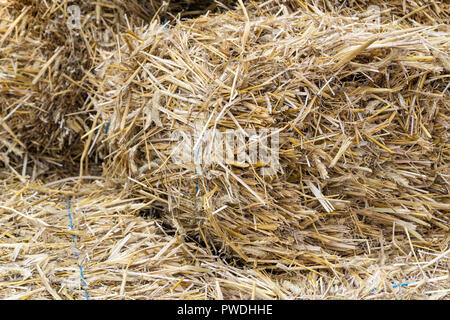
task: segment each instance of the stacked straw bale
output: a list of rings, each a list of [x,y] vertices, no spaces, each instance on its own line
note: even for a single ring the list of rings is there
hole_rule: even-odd
[[[368,242],[371,251],[361,255],[342,256],[338,259],[322,260],[316,251],[311,251],[311,256],[316,258],[314,265],[302,266],[281,261],[274,272],[251,267],[234,266],[224,255],[218,257],[196,242],[176,235],[165,227],[157,217],[146,219],[134,215],[145,205],[144,197],[129,199],[116,185],[100,180],[80,185],[70,181],[41,185],[37,182],[24,184],[14,177],[6,178],[1,175],[0,192],[0,299],[86,299],[78,265],[82,265],[89,300],[112,299],[350,299],[448,299],[448,240],[435,232],[432,247],[426,248],[413,237],[411,241],[417,256],[412,255],[409,241],[398,235],[392,240],[387,233],[382,236],[381,249],[372,241]],[[67,202],[69,197],[74,231],[69,230]],[[76,236],[78,250],[74,248],[72,235]],[[81,256],[77,260],[76,251]]]
[[[92,106],[89,96],[93,94],[92,88],[86,87],[84,82],[85,76],[96,62],[105,58],[98,56],[114,46],[114,35],[121,29],[126,29],[126,23],[119,8],[94,5],[87,2],[75,3],[76,8],[71,8],[75,2],[63,1],[36,1],[1,1],[0,6],[1,17],[0,24],[0,73],[1,81],[0,112],[2,117],[0,131],[0,164],[17,171],[17,174],[37,176],[53,166],[61,167],[69,171],[83,155],[81,136],[90,130]],[[128,23],[135,23],[131,17]]]
[[[2,2],[1,13],[1,74],[2,80],[0,101],[2,117],[1,139],[2,163],[16,167],[23,159],[27,159],[29,155],[38,155],[42,153],[50,155],[61,154],[56,161],[66,158],[63,153],[73,142],[74,133],[84,131],[84,121],[79,117],[74,117],[69,120],[64,117],[67,113],[78,111],[86,98],[86,94],[74,83],[82,79],[85,68],[89,68],[80,52],[80,41],[70,41],[63,29],[65,21],[56,17],[57,13],[52,15],[52,9],[36,2],[30,3],[18,2]],[[70,82],[65,76],[66,75],[75,82]]]
[[[381,234],[394,232],[424,241],[425,234],[434,230],[448,231],[448,218],[443,213],[450,208],[445,201],[448,190],[446,164],[448,159],[447,100],[449,32],[447,25],[406,27],[388,23],[368,22],[363,18],[342,16],[320,12],[299,12],[292,14],[279,9],[276,15],[265,14],[263,3],[220,15],[182,21],[168,30],[156,23],[127,31],[119,48],[111,58],[103,61],[89,77],[90,85],[99,92],[93,101],[99,117],[95,127],[108,128],[107,137],[97,147],[105,155],[104,173],[107,177],[122,178],[130,195],[147,197],[149,207],[156,208],[181,235],[196,238],[214,253],[225,252],[243,262],[269,267],[281,262],[303,265],[313,264],[319,259],[333,261],[344,255],[362,254],[367,246],[366,239],[378,239]],[[172,156],[175,144],[171,139],[172,131],[193,129],[200,120],[200,130],[279,130],[280,143],[279,156],[281,167],[276,175],[262,176],[257,165],[237,163],[225,166],[214,164],[202,175],[195,166],[176,164]]]
[[[93,2],[89,1],[11,1],[1,0],[0,5],[1,17],[0,24],[1,66],[0,109],[2,118],[0,132],[0,164],[17,172],[19,176],[32,175],[34,178],[56,167],[62,167],[66,171],[81,161],[83,163],[88,161],[88,153],[91,157],[90,161],[99,161],[91,151],[83,149],[83,135],[90,130],[93,120],[91,96],[96,96],[95,88],[88,87],[85,81],[85,75],[91,71],[92,67],[100,64],[117,44],[116,36],[130,28],[130,25],[139,25],[156,18],[172,16],[181,11],[190,14],[200,13],[217,5],[200,5],[201,1],[188,1],[197,11],[187,11],[190,7],[182,1],[173,1],[162,6],[162,2],[155,1],[143,2],[134,0]]]
[[[156,298],[205,299],[342,298],[399,298],[400,282],[417,288],[400,293],[402,298],[448,298],[449,214],[449,132],[449,7],[445,2],[393,1],[382,3],[375,1],[224,1],[230,10],[189,20],[176,18],[169,26],[161,24],[165,18],[190,16],[215,6],[198,6],[192,1],[171,1],[171,7],[161,7],[161,1],[35,1],[0,1],[0,167],[0,287],[0,297],[20,299],[38,298],[71,299],[85,295],[77,264],[82,265],[91,299]],[[239,161],[236,153],[233,163],[177,163],[173,152],[180,144],[172,134],[183,129],[195,137],[188,145],[193,156],[205,157],[220,149],[211,132],[249,132],[245,148],[264,139],[261,129],[279,133],[279,167],[275,174],[262,174],[268,164],[260,161]],[[81,8],[81,29],[70,29],[68,7],[74,3]],[[67,199],[72,203],[74,232],[68,230]],[[72,235],[76,235],[80,257],[76,260]],[[103,176],[97,176],[98,163],[102,163]],[[369,5],[379,5],[379,13]]]

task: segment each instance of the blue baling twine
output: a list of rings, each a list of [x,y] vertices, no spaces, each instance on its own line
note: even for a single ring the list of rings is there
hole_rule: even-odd
[[[393,285],[392,288],[403,287],[407,286],[411,283],[405,282],[407,283],[396,284],[398,285]],[[375,288],[371,290],[370,293],[374,292],[377,288]]]
[[[111,123],[111,119],[110,121],[108,121],[105,127],[105,135],[107,138],[108,131]],[[107,147],[109,148],[109,144],[110,143],[106,142]]]
[[[167,33],[169,34],[168,23],[166,17],[163,22],[164,27]]]
[[[105,127],[105,135],[107,135],[109,127],[111,123],[111,121],[108,121],[108,122]]]
[[[83,272],[81,265],[77,262],[80,270],[81,280],[82,278],[82,283],[84,288],[86,300],[89,300],[87,290],[87,288]],[[71,214],[70,209],[70,202],[68,198],[67,200],[68,216],[69,216],[70,226],[73,233],[74,231]],[[78,249],[77,247],[75,234],[72,234],[75,248],[75,252],[77,259],[81,258],[79,256]]]
[[[392,288],[401,287],[407,286],[410,284],[408,283],[403,283],[401,284],[393,285]]]
[[[195,183],[195,194],[197,195],[199,189],[198,186],[198,182],[197,181],[193,182]],[[196,168],[195,170],[195,174],[197,174]]]

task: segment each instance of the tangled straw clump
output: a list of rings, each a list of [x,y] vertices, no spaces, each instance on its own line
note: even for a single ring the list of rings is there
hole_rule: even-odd
[[[75,233],[91,298],[260,298],[396,298],[398,283],[418,286],[403,297],[441,298],[448,296],[449,212],[448,192],[449,46],[448,6],[439,2],[425,5],[412,1],[378,5],[381,11],[366,10],[372,2],[278,1],[233,3],[235,9],[162,25],[155,13],[171,16],[179,12],[150,7],[159,2],[105,1],[80,5],[82,29],[68,29],[68,1],[35,1],[2,3],[0,26],[0,93],[0,152],[5,169],[1,174],[0,220],[6,230],[0,232],[0,273],[8,279],[0,285],[3,296],[25,299],[32,296],[72,299],[82,294],[75,259],[61,260],[73,252],[71,235]],[[280,166],[274,174],[262,174],[268,163],[235,160],[231,163],[178,163],[173,152],[180,145],[172,133],[183,130],[192,133],[191,154],[205,159],[220,143],[208,134],[228,131],[251,132],[244,140],[246,147],[265,138],[259,133],[265,130],[279,135],[277,158]],[[71,197],[76,232],[68,231],[65,203]],[[54,163],[67,168],[66,172],[52,170]],[[76,169],[80,177],[66,177]]]

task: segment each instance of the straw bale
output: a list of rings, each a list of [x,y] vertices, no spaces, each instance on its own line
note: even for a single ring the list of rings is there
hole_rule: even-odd
[[[449,295],[449,107],[449,8],[446,2],[394,1],[380,3],[376,1],[226,1],[215,14],[207,10],[214,7],[176,6],[184,1],[170,1],[171,6],[162,8],[160,1],[98,1],[94,4],[70,1],[0,1],[0,204],[0,297],[8,299],[81,299],[87,290],[90,299],[448,299]],[[279,167],[275,174],[262,174],[268,163],[251,161],[224,163],[176,163],[173,151],[179,145],[172,133],[185,130],[197,136],[187,145],[193,155],[206,156],[221,149],[209,134],[213,128],[217,132],[249,130],[245,148],[264,139],[253,132],[279,132]],[[68,28],[68,7],[76,2],[80,7],[83,26],[78,32]],[[375,4],[381,8],[380,20],[369,7]],[[79,266],[83,268],[85,283],[81,279]]]
[[[280,9],[275,16],[264,13],[264,3],[241,6],[235,11],[179,22],[168,30],[155,22],[128,32],[120,49],[87,77],[98,93],[93,102],[99,116],[99,130],[109,130],[97,147],[104,156],[104,177],[122,179],[132,196],[145,196],[181,236],[195,238],[216,254],[224,252],[238,262],[270,269],[281,262],[308,266],[318,259],[333,262],[343,256],[361,254],[367,250],[366,239],[378,239],[380,233],[408,234],[422,242],[428,230],[448,231],[445,196],[448,192],[446,172],[448,131],[445,124],[448,113],[447,73],[444,61],[448,61],[448,29],[446,25],[406,27],[394,24],[370,24],[361,18],[341,16],[322,12],[287,12]],[[257,164],[212,165],[203,172],[191,164],[177,165],[172,157],[176,144],[170,136],[176,129],[200,133],[206,131],[278,129],[280,140],[279,156],[281,168],[275,175],[262,176]],[[318,249],[318,257],[310,255],[310,246]],[[199,145],[195,139],[191,145],[195,154]]]
[[[143,197],[131,199],[115,184],[99,179],[91,183],[78,184],[72,180],[45,185],[37,182],[24,184],[14,176],[1,174],[0,190],[0,299],[86,299],[78,265],[82,266],[89,300],[119,299],[353,299],[448,299],[448,260],[449,256],[448,235],[435,236],[426,247],[412,238],[413,252],[407,238],[397,233],[394,239],[387,233],[380,233],[380,247],[375,247],[375,240],[366,240],[369,251],[365,254],[321,260],[318,248],[308,247],[309,255],[316,263],[306,266],[281,261],[274,270],[262,270],[258,268],[235,266],[222,255],[213,255],[203,246],[192,239],[185,239],[163,225],[162,221],[154,216],[150,219],[137,215],[148,200]],[[67,199],[70,203],[74,232],[69,227]],[[76,235],[77,249],[73,245],[72,235]]]
[[[168,1],[161,9],[162,1],[143,2],[133,0],[123,1],[80,2],[68,1],[11,1],[1,0],[0,7],[2,14],[0,29],[1,65],[0,109],[2,118],[0,130],[0,165],[18,172],[29,170],[29,175],[38,176],[56,168],[67,171],[81,160],[99,161],[90,151],[87,155],[83,147],[83,135],[92,128],[92,103],[89,96],[95,93],[85,82],[85,75],[103,60],[117,44],[116,36],[121,32],[125,32],[131,25],[140,25],[155,18],[159,21],[182,11],[188,15],[199,14],[205,10],[216,8],[217,4],[206,4],[201,1]]]
[[[39,1],[1,1],[0,6],[1,17],[0,22],[0,113],[1,117],[0,138],[0,165],[15,169],[19,174],[36,177],[54,167],[68,171],[79,159],[83,152],[81,138],[84,133],[90,130],[92,123],[89,116],[92,111],[92,103],[89,99],[89,94],[93,90],[84,84],[85,75],[100,58],[99,55],[114,46],[114,36],[121,28],[126,30],[126,23],[119,9],[99,6],[86,2],[77,3],[66,1]],[[131,16],[128,23],[135,23]]]

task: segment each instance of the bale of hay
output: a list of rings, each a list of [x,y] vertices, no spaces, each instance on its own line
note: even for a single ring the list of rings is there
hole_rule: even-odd
[[[196,241],[178,236],[150,212],[147,218],[135,215],[142,209],[141,215],[145,216],[145,196],[129,199],[119,186],[100,179],[79,184],[73,179],[63,179],[46,184],[29,182],[25,184],[15,177],[6,177],[0,171],[0,222],[2,226],[0,234],[0,299],[85,299],[87,293],[89,300],[144,299],[389,299],[448,299],[448,235],[435,233],[426,239],[433,244],[425,246],[412,237],[413,255],[409,241],[398,234],[392,239],[383,234],[380,248],[372,241],[368,242],[371,251],[361,255],[342,256],[337,260],[322,261],[314,249],[309,252],[316,260],[308,266],[280,263],[272,273],[257,268],[233,265],[224,255],[216,256]],[[85,281],[83,286],[78,265],[82,267]],[[70,229],[69,208],[74,230]],[[77,247],[72,243],[75,235]]]
[[[108,1],[79,4],[81,28],[73,31],[73,1],[0,1],[0,93],[0,157],[9,170],[0,170],[0,298],[14,299],[84,299],[85,289],[90,299],[223,299],[382,299],[447,298],[448,294],[449,217],[448,188],[448,9],[439,0],[424,7],[417,1],[391,1],[377,21],[368,9],[375,1],[237,1],[238,9],[162,26],[154,8],[140,10],[151,1]],[[220,150],[231,150],[232,161],[215,158]],[[276,156],[275,172],[266,171],[271,166],[264,154]],[[67,172],[44,168],[54,162],[65,167]],[[103,177],[97,176],[96,165],[103,160]],[[48,173],[34,182],[24,176],[38,177],[37,171]],[[82,185],[72,172],[81,168]],[[164,14],[174,16],[180,8],[175,7]],[[229,130],[237,141],[223,138]],[[179,161],[189,153],[191,162]],[[83,267],[85,284],[78,267]]]
[[[75,81],[81,80],[83,73],[83,65],[87,68],[85,61],[80,61],[79,48],[79,43],[73,42],[68,44],[68,38],[60,31],[64,21],[50,16],[52,8],[46,8],[36,2],[32,4],[18,2],[2,2],[1,37],[1,71],[2,81],[0,102],[2,119],[1,140],[2,162],[13,167],[17,168],[25,157],[26,152],[34,155],[62,153],[63,148],[71,144],[70,138],[66,141],[73,126],[83,126],[82,121],[76,121],[71,126],[61,122],[67,113],[77,111],[84,102],[86,96],[81,89],[64,78],[65,73]]]
[[[359,255],[367,251],[367,239],[376,243],[380,237],[412,238],[423,242],[430,234],[448,231],[448,203],[444,200],[449,189],[444,165],[448,160],[447,130],[448,104],[448,25],[406,27],[389,23],[369,23],[363,18],[303,10],[293,13],[280,9],[273,16],[274,8],[265,9],[266,3],[245,6],[243,2],[237,11],[179,22],[168,30],[156,22],[128,31],[115,54],[102,61],[88,77],[90,85],[97,88],[98,94],[93,101],[98,116],[97,131],[91,130],[89,135],[102,135],[103,143],[85,145],[105,154],[104,177],[121,179],[131,197],[141,197],[183,236],[201,242],[213,254],[227,254],[228,259],[262,268],[279,268],[280,263],[307,268],[318,263],[337,263],[342,256]],[[261,143],[263,130],[279,136],[279,150],[275,151],[279,166],[275,174],[262,175],[264,163],[238,158],[237,151],[233,163],[195,163],[195,157],[221,148],[208,132],[241,131],[245,148]],[[179,141],[174,141],[173,131],[190,132],[193,139],[183,141],[190,149],[191,163],[178,163],[173,156]]]
[[[92,2],[54,1],[46,2],[30,0],[28,1],[1,1],[0,8],[2,15],[0,30],[0,63],[1,85],[0,110],[2,118],[0,132],[0,164],[13,170],[20,176],[30,175],[34,178],[42,174],[49,174],[55,168],[69,172],[79,163],[98,162],[100,158],[90,150],[83,150],[84,134],[90,131],[95,120],[92,111],[92,97],[97,94],[94,88],[88,86],[85,82],[86,74],[108,57],[111,51],[117,44],[116,36],[126,31],[130,25],[141,25],[148,19],[162,18],[167,12],[162,12],[154,0],[142,6],[135,0]],[[169,7],[172,14],[182,9],[182,3],[177,4],[175,0]],[[199,4],[192,2],[192,6]]]
[[[96,93],[84,83],[85,75],[115,44],[114,34],[127,28],[119,8],[104,6],[83,2],[78,5],[68,1],[56,1],[46,2],[34,1],[1,1],[0,6],[1,17],[0,24],[0,113],[1,117],[0,138],[0,164],[16,172],[20,176],[30,176],[34,178],[44,173],[50,174],[55,167],[68,172],[72,171],[71,167],[78,165],[80,158],[87,157],[83,149],[82,136],[92,128],[92,102],[89,96]],[[131,16],[128,22],[135,24],[134,20]]]

